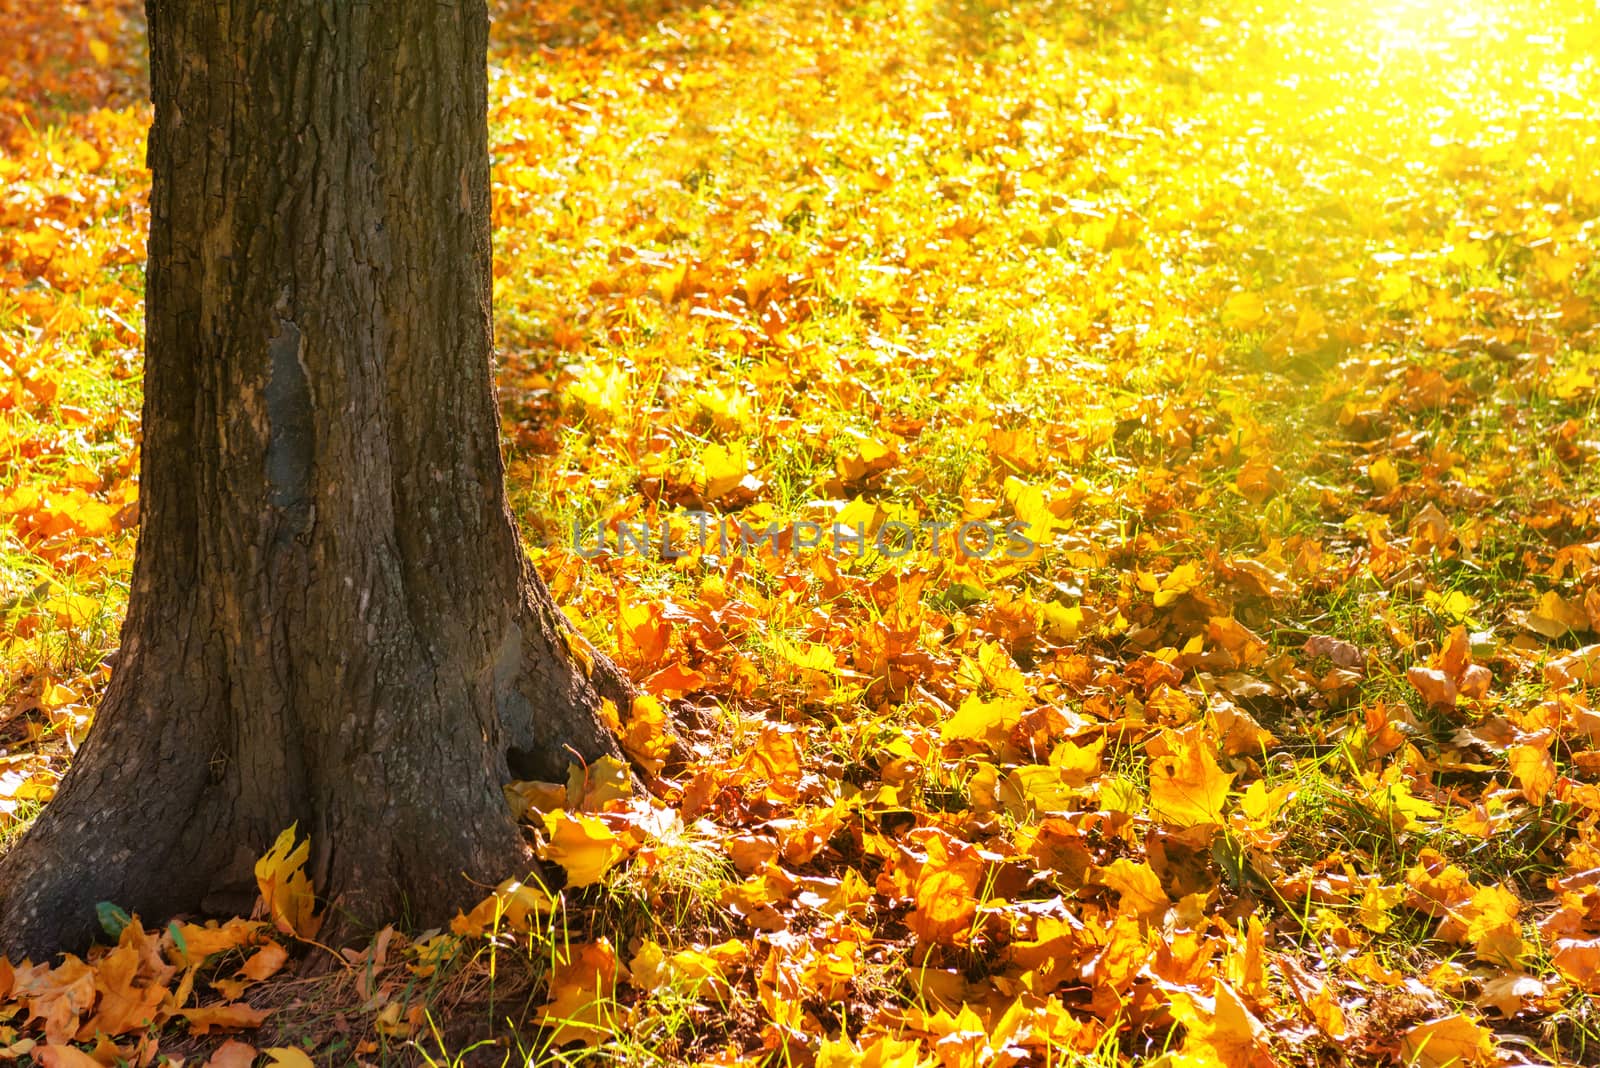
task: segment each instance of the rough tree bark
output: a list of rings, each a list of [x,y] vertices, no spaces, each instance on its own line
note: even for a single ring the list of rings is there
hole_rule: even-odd
[[[0,943],[36,955],[91,939],[97,901],[110,900],[154,923],[177,912],[247,910],[253,897],[252,862],[293,821],[313,836],[313,877],[349,928],[404,916],[435,921],[483,891],[472,887],[527,868],[527,850],[500,793],[508,777],[561,778],[570,760],[617,752],[596,715],[599,689],[622,698],[626,683],[602,660],[596,678],[571,654],[557,610],[525,559],[505,495],[491,367],[489,172],[486,121],[488,14],[483,0],[148,0],[153,112],[140,538],[120,656],[93,729],[57,796],[0,864]]]

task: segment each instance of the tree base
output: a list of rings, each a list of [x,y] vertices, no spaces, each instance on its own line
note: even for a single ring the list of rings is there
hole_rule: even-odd
[[[240,680],[175,669],[168,642],[144,647],[131,632],[93,730],[57,794],[25,835],[0,860],[0,948],[14,957],[83,950],[100,934],[95,905],[108,900],[153,926],[179,914],[245,915],[256,901],[255,863],[282,830],[294,823],[313,840],[309,872],[319,896],[329,902],[328,937],[348,942],[389,922],[440,925],[506,876],[538,866],[500,788],[511,777],[564,778],[570,762],[619,753],[598,715],[602,692],[625,705],[631,693],[625,676],[600,654],[567,655],[565,625],[542,588],[525,584],[512,663],[503,651],[490,670],[493,686],[449,686],[450,671],[424,669],[417,658],[390,666],[394,678],[373,689],[389,699],[343,718],[347,736],[332,738],[335,760],[293,744],[294,734],[265,728],[305,719],[280,706],[272,717],[240,716],[239,701],[207,705],[205,696],[239,692]],[[594,664],[594,681],[579,664],[585,657]]]

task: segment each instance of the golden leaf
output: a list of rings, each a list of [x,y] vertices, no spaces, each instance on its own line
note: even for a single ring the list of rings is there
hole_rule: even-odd
[[[1548,741],[1544,745],[1520,744],[1512,747],[1507,753],[1507,760],[1513,774],[1517,779],[1524,797],[1533,805],[1540,805],[1556,781],[1557,769],[1547,747]]]
[[[549,838],[540,855],[561,865],[566,871],[568,886],[579,887],[597,883],[606,872],[626,855],[625,843],[601,819],[590,815],[557,810],[543,816]]]
[[[941,736],[944,741],[970,741],[996,744],[1016,725],[1026,704],[1021,698],[1000,697],[988,702],[973,694],[969,694],[950,718],[941,726]]]
[[[262,930],[266,925],[261,922],[234,918],[220,925],[214,920],[203,924],[181,923],[169,928],[163,940],[170,958],[178,965],[186,967],[198,965],[213,954],[256,944],[263,939]]]
[[[748,459],[745,447],[742,442],[735,442],[731,448],[716,444],[709,445],[701,454],[702,478],[706,498],[713,501],[735,490],[748,472]]]
[[[981,868],[975,858],[964,855],[952,857],[942,839],[934,836],[927,843],[927,857],[916,879],[913,895],[916,908],[906,916],[907,927],[924,943],[954,943],[964,941],[978,905],[975,893]]]
[[[1495,1048],[1491,1032],[1465,1015],[1457,1014],[1411,1027],[1402,1035],[1401,1052],[1407,1063],[1423,1068],[1466,1068],[1473,1065],[1488,1064],[1496,1061]]]
[[[1244,331],[1250,330],[1262,324],[1266,318],[1266,311],[1264,303],[1260,295],[1252,292],[1238,292],[1231,295],[1224,304],[1222,310],[1222,322],[1229,328]]]
[[[1151,761],[1149,785],[1151,814],[1154,818],[1178,827],[1221,823],[1223,809],[1234,775],[1221,771],[1210,751],[1206,737],[1196,725],[1177,732],[1170,731],[1163,735],[1170,752]]]
[[[1395,464],[1388,457],[1381,457],[1367,467],[1367,474],[1375,489],[1382,494],[1387,494],[1396,488],[1400,482],[1400,474]]]
[[[1222,1068],[1274,1068],[1277,1064],[1270,1051],[1266,1029],[1227,982],[1219,979],[1215,984],[1215,997],[1205,998],[1189,993],[1173,999],[1174,1016],[1185,1025],[1186,1033],[1182,1055],[1193,1060],[1185,1063],[1214,1064]]]
[[[280,931],[291,936],[312,939],[320,928],[323,917],[315,912],[315,895],[309,878],[303,870],[310,853],[310,838],[295,845],[297,827],[297,823],[280,834],[273,846],[255,865],[255,874],[260,890],[263,909]]]
[[[660,700],[652,694],[640,694],[633,699],[628,721],[621,740],[625,750],[639,765],[652,774],[660,774],[673,741],[668,731],[667,716]]]
[[[1526,618],[1525,623],[1528,628],[1547,638],[1558,639],[1573,631],[1589,630],[1589,617],[1582,601],[1576,599],[1570,600],[1564,598],[1554,591],[1547,591]]]
[[[1096,880],[1120,894],[1119,909],[1137,916],[1144,921],[1157,921],[1166,911],[1171,902],[1157,875],[1147,862],[1120,858],[1096,872]]]
[[[508,878],[466,914],[458,913],[450,925],[452,934],[478,938],[487,933],[501,931],[525,932],[532,929],[532,921],[552,911],[554,903],[548,893],[541,887]],[[439,954],[431,952],[423,956],[430,959],[422,966],[427,967]],[[441,944],[436,949],[450,948]]]
[[[615,1008],[614,995],[618,969],[615,952],[608,940],[603,938],[595,942],[573,945],[559,949],[556,962],[550,973],[549,1000],[535,1015],[533,1022],[552,1031],[549,1039],[552,1046],[559,1047],[576,1041],[588,1046],[598,1045],[615,1030]]]

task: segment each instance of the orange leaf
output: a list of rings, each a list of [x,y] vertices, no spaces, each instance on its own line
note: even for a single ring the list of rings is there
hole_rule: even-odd
[[[176,1015],[184,1017],[189,1022],[191,1033],[205,1035],[213,1030],[232,1030],[258,1027],[271,1013],[271,1009],[257,1009],[243,1003],[231,1002],[218,1005],[180,1010]]]
[[[710,680],[705,674],[680,664],[673,663],[668,665],[644,679],[643,686],[650,694],[674,698],[705,688]]]
[[[269,941],[246,961],[240,970],[247,978],[257,981],[265,980],[281,969],[288,959],[288,951],[278,943]]]
[[[69,1045],[52,1043],[32,1049],[32,1054],[40,1068],[105,1068],[101,1064],[88,1054],[77,1048]]]
[[[1431,707],[1454,707],[1459,693],[1456,682],[1440,670],[1418,666],[1414,666],[1407,670],[1407,679]]]
[[[16,972],[16,997],[28,1007],[30,1020],[43,1020],[46,1039],[51,1044],[66,1045],[77,1032],[80,1014],[88,1010],[95,1000],[96,993],[93,969],[74,955],[67,954],[60,965],[53,969],[44,963]]]
[[[96,966],[95,987],[99,994],[98,1011],[79,1029],[77,1037],[81,1042],[89,1039],[98,1031],[113,1035],[125,1034],[144,1030],[153,1023],[159,1022],[159,1008],[168,993],[164,983],[173,970],[165,966],[155,975],[142,971],[139,950],[126,942],[101,958]],[[136,918],[126,930],[134,930],[137,924]]]
[[[219,926],[216,921],[209,921],[204,925],[185,923],[176,925],[176,937],[169,931],[164,940],[169,944],[168,955],[176,963],[183,966],[198,965],[211,955],[254,944],[261,940],[261,932],[265,925],[260,922],[234,918]]]
[[[257,1054],[255,1047],[237,1040],[229,1039],[219,1046],[202,1068],[252,1068]]]
[[[907,926],[925,943],[954,943],[964,941],[978,905],[975,892],[981,870],[976,859],[966,856],[951,858],[942,839],[929,838],[926,859],[915,883],[914,896],[916,907],[906,918]]]

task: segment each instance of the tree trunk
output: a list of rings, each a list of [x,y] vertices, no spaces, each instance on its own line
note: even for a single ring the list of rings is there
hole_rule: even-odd
[[[561,778],[569,762],[617,752],[597,717],[598,689],[626,687],[603,660],[596,682],[569,652],[560,615],[525,559],[505,495],[491,367],[491,273],[485,0],[293,0],[148,0],[153,102],[141,532],[121,650],[96,723],[56,798],[0,864],[0,943],[33,954],[85,944],[96,929],[95,903],[107,899],[155,923],[176,912],[248,909],[254,896],[252,861],[293,821],[313,837],[312,877],[347,930],[400,918],[436,923],[491,883],[532,863],[499,789],[510,776]]]

